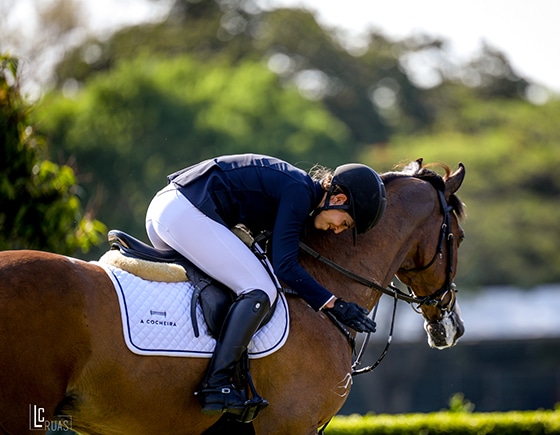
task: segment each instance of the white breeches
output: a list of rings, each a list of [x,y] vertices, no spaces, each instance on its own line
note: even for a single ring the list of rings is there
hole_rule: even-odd
[[[170,185],[158,192],[149,206],[146,217],[146,228],[148,236],[154,247],[163,250],[174,249],[207,274],[225,285],[238,295],[259,289],[268,294],[272,306],[277,295],[276,285],[264,267],[246,245],[229,229],[205,215],[199,210],[183,195]]]

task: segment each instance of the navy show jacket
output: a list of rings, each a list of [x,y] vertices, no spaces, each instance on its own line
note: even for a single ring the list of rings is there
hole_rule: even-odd
[[[325,193],[318,181],[313,179],[305,172],[277,158],[254,154],[244,154],[219,157],[207,160],[169,175],[168,180],[200,210],[214,220],[230,228],[239,223],[244,223],[255,235],[266,229],[272,231],[272,262],[276,276],[298,293],[313,309],[318,310],[332,297],[332,293],[318,283],[298,262],[299,243],[303,227],[310,214],[317,208]]]

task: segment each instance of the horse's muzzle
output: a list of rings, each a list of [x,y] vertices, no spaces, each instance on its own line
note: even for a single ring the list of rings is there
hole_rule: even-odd
[[[450,313],[438,321],[425,321],[424,326],[428,336],[428,342],[430,346],[442,350],[454,346],[465,331],[464,326],[457,304]]]

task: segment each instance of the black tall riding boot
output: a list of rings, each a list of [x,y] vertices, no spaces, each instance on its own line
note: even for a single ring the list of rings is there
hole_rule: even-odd
[[[205,378],[198,394],[202,407],[202,412],[207,414],[227,412],[239,413],[244,410],[246,398],[244,392],[237,389],[232,382],[233,369],[242,357],[253,335],[270,309],[270,302],[267,294],[261,290],[255,290],[238,297],[230,308],[225,320]]]

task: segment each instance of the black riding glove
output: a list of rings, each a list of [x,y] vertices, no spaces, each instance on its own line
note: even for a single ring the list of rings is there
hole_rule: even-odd
[[[375,332],[376,328],[376,324],[371,318],[367,317],[368,311],[364,308],[354,303],[345,301],[339,298],[335,302],[333,308],[324,309],[332,314],[333,314],[336,319],[342,323],[358,332]]]

